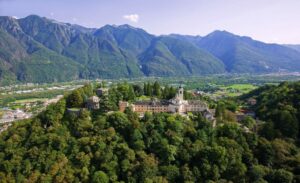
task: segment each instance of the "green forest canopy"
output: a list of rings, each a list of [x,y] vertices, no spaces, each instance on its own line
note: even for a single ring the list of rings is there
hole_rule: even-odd
[[[16,123],[0,135],[0,182],[97,182],[101,183],[110,182],[257,182],[275,182],[286,183],[300,181],[300,153],[296,136],[288,137],[283,133],[270,137],[264,132],[262,136],[253,132],[247,133],[234,122],[222,122],[215,128],[198,113],[190,119],[176,115],[164,113],[158,113],[154,114],[146,113],[144,117],[140,119],[137,114],[128,109],[123,113],[119,112],[107,113],[102,107],[112,107],[114,97],[127,98],[132,86],[120,86],[114,88],[116,96],[101,97],[102,103],[100,110],[94,111],[83,110],[77,115],[65,111],[70,104],[79,107],[85,104],[74,102],[74,96],[81,98],[82,103],[88,97],[95,94],[91,84],[77,90],[57,103],[49,106],[45,111],[35,118]],[[267,90],[262,89],[257,94],[258,101],[257,110],[263,105],[268,106],[268,102],[264,103],[260,98],[269,95]],[[289,91],[299,90],[299,83],[283,84],[269,91],[273,91],[284,86]],[[292,99],[291,92],[277,94],[286,96],[284,98]],[[298,104],[289,103],[295,109]]]

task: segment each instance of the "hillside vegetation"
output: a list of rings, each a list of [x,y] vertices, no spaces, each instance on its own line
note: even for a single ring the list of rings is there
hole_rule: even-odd
[[[195,75],[200,75],[206,73],[221,73],[225,71],[221,61],[207,52],[187,42],[179,44],[179,48],[170,48],[165,45],[177,41],[174,37],[164,41],[163,46],[154,44],[161,39],[148,33],[143,30],[126,25],[118,26],[105,26],[99,29],[90,29],[81,27],[74,25],[61,23],[51,20],[32,15],[18,20],[11,17],[0,17],[0,46],[1,50],[0,55],[0,82],[5,83],[11,83],[15,81],[28,82],[42,82],[65,81],[77,79],[109,78],[138,77],[150,75],[160,76]],[[146,53],[149,48],[156,50],[154,55]],[[179,55],[175,55],[178,51],[183,52]],[[210,65],[218,65],[211,68]],[[189,48],[194,48],[190,52]],[[159,71],[160,67],[164,71]]]
[[[225,121],[220,121],[217,127],[213,128],[210,122],[205,120],[199,113],[189,119],[176,115],[164,113],[151,114],[147,112],[144,117],[140,118],[128,108],[125,113],[117,112],[106,112],[113,109],[115,104],[118,99],[133,101],[135,96],[143,94],[167,97],[166,92],[158,88],[158,84],[145,84],[144,89],[124,83],[110,89],[108,96],[101,97],[100,109],[94,111],[82,110],[78,113],[67,112],[67,107],[78,108],[84,107],[86,98],[94,94],[93,85],[88,85],[74,91],[56,104],[49,106],[47,110],[32,119],[16,123],[0,135],[0,181],[5,182],[93,182],[101,183],[110,182],[269,182],[288,183],[300,181],[299,167],[300,163],[300,152],[295,142],[296,136],[287,139],[284,135],[271,138],[267,138],[252,132],[247,132],[235,122]],[[283,84],[287,90],[294,91],[294,85],[299,87],[299,83],[294,84]],[[260,93],[264,88],[257,89],[256,95],[267,95],[267,91]],[[293,93],[283,93],[285,98],[292,99]],[[291,107],[296,108],[298,104],[290,103]],[[262,101],[257,105],[264,105]],[[170,95],[172,90],[168,89]]]
[[[300,81],[291,83],[284,82],[277,86],[271,85],[267,85],[252,91],[248,94],[241,97],[244,98],[248,98],[252,97],[257,99],[257,104],[253,107],[256,112],[257,116],[261,119],[267,121],[262,132],[262,135],[269,139],[280,138],[291,138],[299,140],[300,120]]]

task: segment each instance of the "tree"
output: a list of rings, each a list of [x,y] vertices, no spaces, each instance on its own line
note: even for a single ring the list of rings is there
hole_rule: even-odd
[[[143,182],[147,179],[151,179],[155,177],[157,175],[158,169],[158,163],[154,155],[153,154],[147,155],[143,153],[140,155],[142,159],[138,167],[138,173],[136,174],[138,182]]]
[[[275,113],[273,121],[274,121],[275,128],[279,129],[280,132],[286,137],[296,138],[298,135],[299,128],[297,119],[290,111],[286,110],[282,110]]]
[[[59,125],[60,121],[63,117],[65,110],[66,105],[66,101],[63,99],[58,102],[59,103],[49,105],[47,108],[47,110],[40,114],[39,117],[42,121],[47,127],[52,126],[54,126]]]
[[[219,102],[217,105],[216,110],[216,117],[220,119],[221,121],[225,115],[225,104],[223,102]]]
[[[109,181],[109,179],[107,175],[102,171],[96,171],[93,175],[92,179],[92,183],[108,183]]]
[[[161,148],[159,149],[158,150],[158,154],[160,158],[163,162],[170,163],[175,160],[175,157],[177,153],[177,147],[173,145],[167,143],[169,142],[165,139],[162,139],[158,145]]]
[[[128,136],[130,132],[131,124],[127,117],[124,113],[120,112],[116,112],[110,115],[109,115],[107,120],[111,125],[118,132],[125,137],[129,137]]]
[[[192,93],[185,90],[184,91],[184,98],[185,100],[189,100],[193,99],[193,97]]]
[[[148,82],[146,86],[146,95],[148,96],[152,96],[153,92],[153,89],[151,83]]]
[[[237,124],[233,123],[227,123],[223,125],[218,127],[217,130],[217,135],[220,137],[226,137],[232,139],[237,139],[239,138],[241,134],[241,130]]]
[[[153,86],[153,95],[159,97],[161,97],[161,89],[160,85],[156,80]]]
[[[132,85],[129,85],[128,92],[128,96],[127,100],[129,101],[133,101],[135,98],[135,93],[133,88]]]
[[[267,175],[267,178],[266,178],[269,182],[276,183],[291,183],[293,179],[293,174],[290,172],[283,169],[278,169],[280,170],[275,170],[271,171],[271,173]]]
[[[241,122],[242,124],[250,129],[253,129],[256,124],[256,122],[252,117],[248,116],[246,116]]]
[[[183,179],[180,181],[185,182],[195,182],[195,176],[194,176],[192,171],[190,169],[188,165],[189,164],[185,164],[185,165],[181,167],[181,175],[182,175],[181,179]]]
[[[263,126],[261,130],[259,132],[260,135],[265,138],[269,140],[271,140],[275,138],[277,135],[278,137],[277,132],[277,131],[279,131],[274,129],[274,125],[273,122],[266,122]]]
[[[89,132],[93,129],[93,124],[90,117],[90,112],[88,110],[84,109],[83,111],[82,109],[77,119],[72,123],[73,127],[73,131],[72,129],[73,134],[79,137],[82,136],[88,136]]]
[[[163,175],[166,177],[169,182],[178,182],[179,174],[180,176],[179,168],[177,166],[173,165],[169,165],[165,166],[161,166],[160,168],[160,171],[162,174]]]
[[[135,95],[135,96],[139,97],[143,95],[144,94],[144,90],[143,89],[140,85],[134,84],[133,87]]]
[[[163,90],[162,91],[162,99],[168,99],[169,95],[170,95],[170,91],[169,86],[165,86]]]
[[[147,86],[148,88],[147,83],[144,83],[143,87],[143,91],[144,95],[148,95],[148,91],[147,88],[148,90]]]
[[[237,121],[236,116],[233,112],[229,110],[225,110],[225,113],[223,117],[223,120],[227,122],[236,122]]]
[[[92,84],[86,84],[82,89],[82,95],[84,95],[88,98],[92,96],[93,96],[94,92],[94,89]]]
[[[90,175],[89,170],[87,167],[84,167],[81,169],[80,176],[83,181],[88,181],[89,177],[89,173]]]
[[[273,148],[270,142],[267,140],[263,138],[260,138],[258,143],[257,150],[256,155],[257,153],[257,157],[260,163],[264,164],[263,165],[271,167],[273,164],[275,153]]]
[[[231,100],[227,100],[225,103],[226,109],[232,111],[230,112],[235,112],[236,111],[238,107],[236,103],[235,102]]]
[[[263,166],[259,165],[255,165],[250,169],[249,173],[250,175],[250,178],[249,176],[251,182],[255,182],[263,179],[267,172],[267,168]]]
[[[78,91],[80,90],[75,90],[68,96],[67,101],[67,106],[71,108],[74,107],[82,107],[83,103],[83,98],[80,92]]]
[[[100,101],[100,111],[103,112],[107,112],[111,110],[116,110],[117,108],[116,104],[112,102],[113,101],[109,98],[110,97],[106,95],[102,95]],[[112,96],[111,94],[110,96]]]
[[[226,157],[226,150],[225,148],[220,146],[215,145],[213,146],[209,146],[205,147],[202,149],[200,151],[195,157],[192,162],[197,166],[199,170],[202,170],[202,178],[205,180],[218,180],[221,176],[221,175],[226,169],[228,162],[228,161]]]
[[[172,86],[169,90],[169,96],[168,94],[167,99],[171,99],[174,98],[177,92],[177,89],[173,87]]]

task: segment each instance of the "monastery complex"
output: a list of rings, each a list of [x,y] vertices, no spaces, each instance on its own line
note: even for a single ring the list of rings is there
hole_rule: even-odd
[[[206,103],[200,100],[184,100],[184,89],[180,86],[176,95],[174,99],[168,100],[160,100],[142,101],[138,101],[131,104],[128,102],[124,101],[120,101],[119,104],[119,109],[122,113],[126,108],[126,107],[130,107],[133,111],[138,113],[142,115],[146,112],[151,112],[155,113],[158,112],[177,113],[183,115],[187,114],[189,112],[201,112],[204,116],[206,118],[210,120],[214,119],[213,114],[209,109]]]

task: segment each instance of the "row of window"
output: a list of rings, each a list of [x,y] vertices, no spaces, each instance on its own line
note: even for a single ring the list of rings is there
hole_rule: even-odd
[[[148,111],[146,110],[155,111],[167,111],[168,109],[168,107],[156,106],[135,106],[135,111]]]

